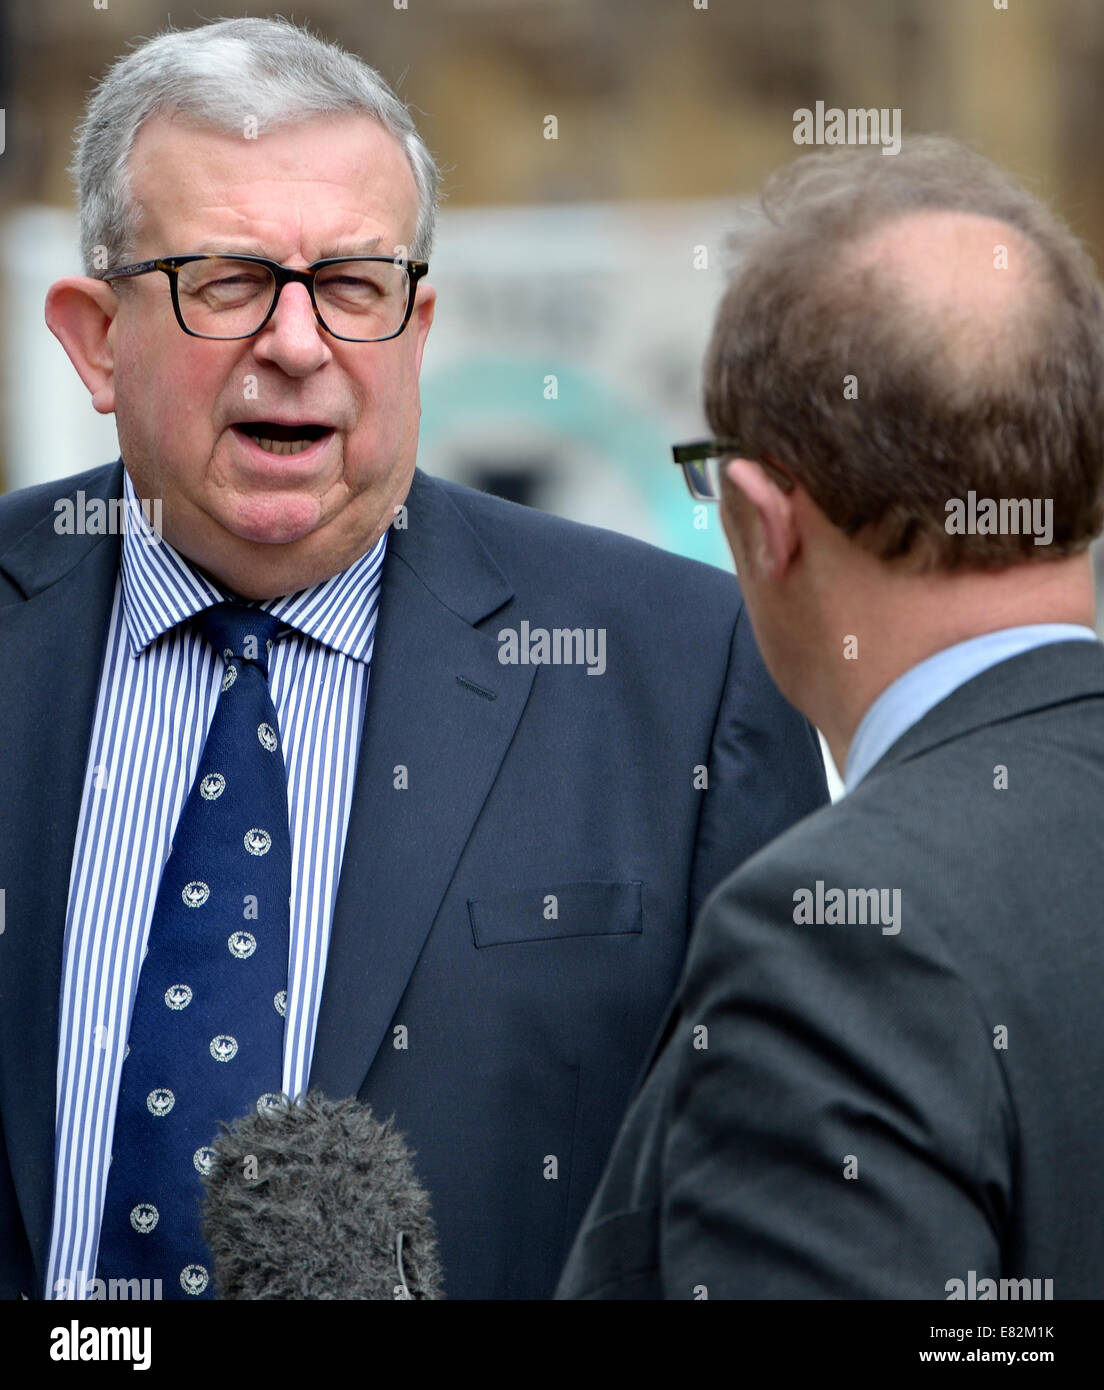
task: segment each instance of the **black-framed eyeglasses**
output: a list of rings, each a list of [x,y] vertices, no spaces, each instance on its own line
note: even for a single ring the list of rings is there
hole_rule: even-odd
[[[673,462],[681,467],[691,496],[700,501],[718,502],[721,494],[720,484],[721,466],[724,461],[741,455],[743,447],[739,441],[729,438],[696,441],[672,446]],[[794,488],[794,478],[773,459],[768,456],[760,456],[757,460],[775,480],[783,491],[788,492]]]
[[[173,308],[180,327],[191,336],[223,340],[246,339],[260,332],[271,318],[283,288],[291,282],[306,286],[319,326],[338,340],[361,342],[385,341],[400,335],[411,317],[418,281],[428,273],[429,262],[382,256],[326,258],[299,270],[256,255],[196,254],[167,256],[123,266],[102,275],[105,282],[161,271],[169,278]]]

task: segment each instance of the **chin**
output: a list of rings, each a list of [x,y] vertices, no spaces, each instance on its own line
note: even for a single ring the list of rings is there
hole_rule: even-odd
[[[224,529],[240,540],[258,544],[273,545],[289,545],[304,539],[320,528],[322,520],[318,498],[308,496],[289,496],[285,494],[247,500],[235,507],[230,515],[216,517]]]

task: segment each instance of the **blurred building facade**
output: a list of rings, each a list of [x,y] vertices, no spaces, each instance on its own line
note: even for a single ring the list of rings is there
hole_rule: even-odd
[[[1005,11],[989,0],[639,0],[371,0],[307,0],[294,13],[372,62],[414,107],[423,134],[446,170],[449,204],[459,206],[620,199],[719,198],[752,193],[769,170],[793,156],[792,111],[822,98],[828,105],[900,107],[906,130],[952,131],[1048,192],[1096,246],[1104,244],[1104,182],[1099,134],[1104,124],[1104,7],[1096,0],[1009,0]],[[66,204],[71,196],[64,170],[76,121],[91,82],[127,44],[164,26],[198,22],[177,7],[151,0],[13,3],[0,8],[0,75],[8,111],[8,145],[3,158],[0,200]],[[557,115],[559,139],[543,139],[543,118]],[[248,14],[252,7],[221,0],[220,15]]]

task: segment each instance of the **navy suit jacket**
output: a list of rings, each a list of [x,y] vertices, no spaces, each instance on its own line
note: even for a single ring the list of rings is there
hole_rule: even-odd
[[[407,502],[408,524],[390,535],[369,693],[310,1080],[331,1097],[357,1095],[406,1134],[434,1203],[448,1297],[550,1297],[683,964],[690,924],[709,891],[755,850],[827,799],[814,731],[779,695],[761,663],[733,576],[619,536],[506,503],[416,472]],[[59,990],[70,870],[106,630],[119,562],[120,537],[56,535],[53,503],[62,496],[121,497],[123,467],[118,463],[0,499],[0,884],[6,891],[6,930],[0,938],[0,1296],[42,1296],[52,1211]],[[606,629],[606,672],[591,677],[583,665],[501,664],[499,630],[531,627]]]

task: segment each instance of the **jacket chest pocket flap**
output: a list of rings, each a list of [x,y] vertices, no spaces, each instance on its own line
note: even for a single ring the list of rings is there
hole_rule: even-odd
[[[479,947],[580,936],[642,933],[642,881],[600,882],[587,881],[537,887],[527,890],[468,900],[467,905],[475,946]]]

